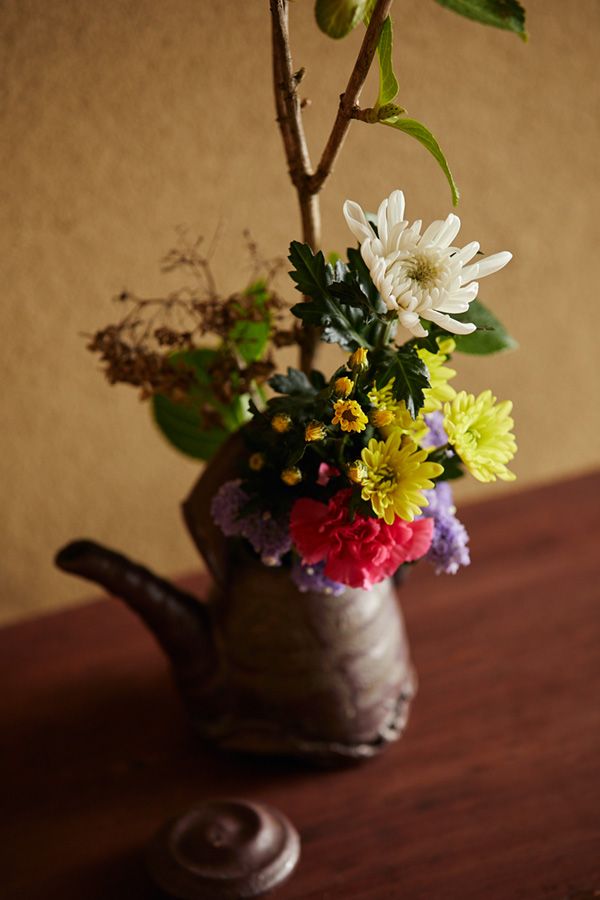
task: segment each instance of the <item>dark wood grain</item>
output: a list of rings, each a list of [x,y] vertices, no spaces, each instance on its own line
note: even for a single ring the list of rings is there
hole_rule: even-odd
[[[0,897],[30,900],[151,900],[159,896],[144,873],[141,849],[162,821],[211,796],[242,796],[270,803],[287,814],[302,833],[303,855],[295,877],[276,894],[283,900],[382,900],[386,898],[483,900],[591,898],[600,887],[600,614],[600,476],[589,476],[466,508],[463,517],[472,534],[473,565],[456,577],[437,578],[421,566],[402,590],[402,600],[421,685],[406,737],[379,758],[355,769],[319,773],[279,762],[259,762],[209,753],[194,742],[159,650],[133,615],[111,599],[0,630],[2,794]]]

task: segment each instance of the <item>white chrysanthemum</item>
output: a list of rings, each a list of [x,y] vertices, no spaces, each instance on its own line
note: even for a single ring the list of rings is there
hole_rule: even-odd
[[[418,220],[411,224],[403,219],[405,204],[403,192],[398,189],[380,204],[377,219],[377,234],[369,223],[361,207],[350,199],[344,203],[343,212],[350,229],[361,245],[361,254],[388,309],[396,311],[401,324],[418,338],[427,334],[419,318],[431,321],[453,334],[469,334],[477,328],[474,324],[459,322],[451,315],[466,312],[478,293],[479,285],[475,279],[490,275],[505,266],[513,256],[510,252],[502,252],[470,262],[479,250],[479,243],[471,242],[461,249],[451,246],[460,229],[460,219],[451,213],[445,221],[435,221],[421,234],[422,221]]]

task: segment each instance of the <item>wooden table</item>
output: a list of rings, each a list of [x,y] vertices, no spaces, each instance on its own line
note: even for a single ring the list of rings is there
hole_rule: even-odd
[[[390,898],[469,900],[600,897],[600,613],[600,547],[599,510],[600,476],[589,476],[466,508],[463,517],[472,534],[472,566],[456,577],[438,577],[421,566],[401,592],[421,687],[405,738],[376,760],[350,769],[319,773],[281,762],[253,761],[214,754],[195,745],[159,651],[134,616],[111,599],[7,628],[0,632],[2,817],[0,897],[48,900],[134,900],[160,897],[145,875],[140,850],[162,820],[210,796],[243,796],[272,803],[286,812],[301,832],[304,853],[295,876],[275,895],[283,900],[380,900]]]

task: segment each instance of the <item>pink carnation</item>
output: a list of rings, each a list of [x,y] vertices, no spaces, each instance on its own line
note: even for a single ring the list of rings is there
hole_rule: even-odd
[[[352,490],[341,490],[326,504],[307,498],[298,499],[292,509],[290,521],[291,536],[304,564],[309,565],[325,561],[324,573],[326,577],[353,587],[369,589],[374,584],[394,574],[401,564],[421,558],[429,550],[433,532],[433,520],[426,518],[410,523],[398,518],[390,525],[381,520],[356,514],[352,522],[349,516],[349,502]]]

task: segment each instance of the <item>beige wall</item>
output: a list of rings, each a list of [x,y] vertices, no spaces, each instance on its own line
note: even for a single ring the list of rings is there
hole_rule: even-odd
[[[2,279],[2,586],[1,615],[6,619],[69,603],[94,591],[52,570],[52,552],[70,537],[85,535],[107,541],[169,574],[196,566],[196,558],[179,520],[178,503],[196,477],[197,467],[164,444],[131,390],[107,387],[79,335],[111,319],[110,296],[126,285],[147,293],[162,288],[156,260],[172,245],[174,226],[183,223],[210,236],[219,221],[223,231],[215,265],[225,291],[242,285],[246,276],[240,231],[249,224],[265,253],[281,255],[298,231],[295,201],[288,185],[272,108],[266,0],[210,4],[207,0],[76,2],[72,0],[4,0],[0,7],[2,34]],[[446,149],[462,191],[463,240],[480,239],[486,252],[511,248],[516,260],[481,291],[522,343],[518,354],[486,360],[461,358],[461,384],[476,390],[491,385],[501,398],[514,397],[520,447],[517,488],[589,469],[597,462],[599,429],[598,368],[599,154],[597,52],[600,6],[595,0],[567,4],[554,0],[528,0],[531,43],[468,22],[425,0],[397,0],[395,56],[401,89],[399,101],[430,126]],[[406,189],[409,216],[440,217],[449,211],[449,195],[443,177],[423,148],[391,130],[356,124],[323,199],[326,247],[344,249],[349,238],[339,210],[347,195],[370,207],[397,185]],[[313,101],[306,118],[312,148],[322,144],[360,36],[335,44],[315,31],[310,0],[295,0],[292,18],[296,63],[308,66],[305,91]],[[505,488],[470,484],[462,492],[483,499]]]

